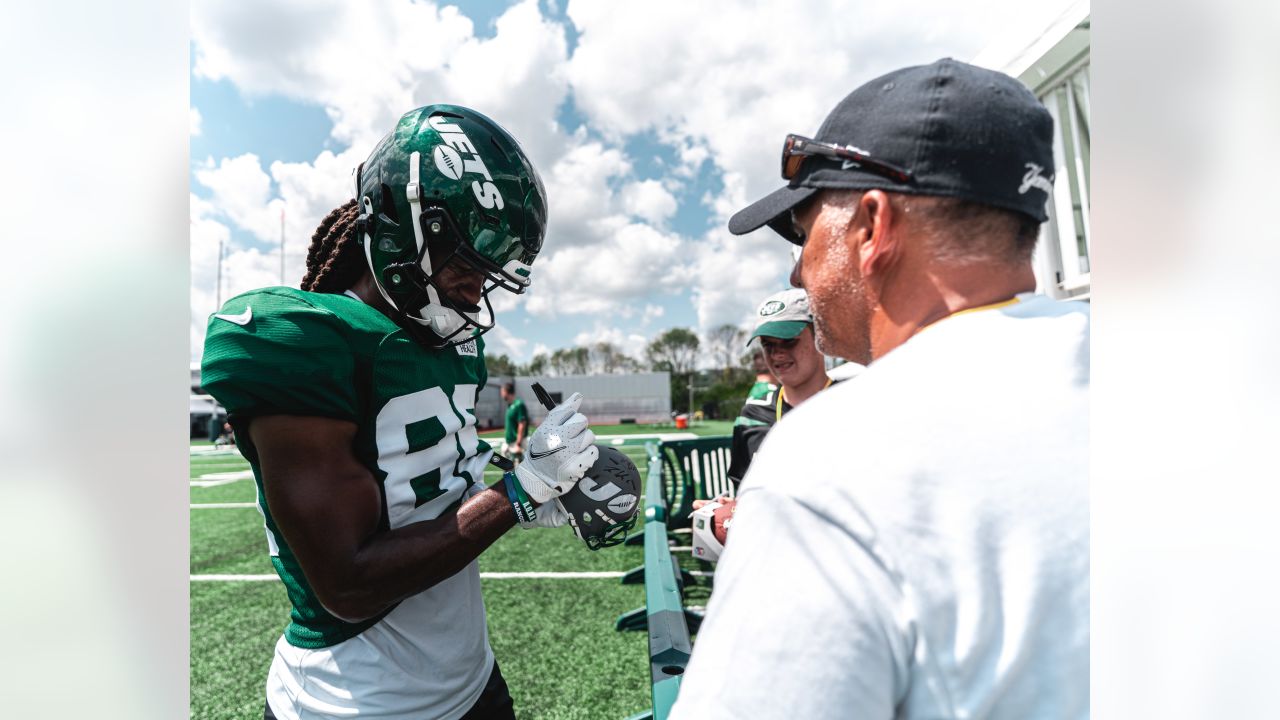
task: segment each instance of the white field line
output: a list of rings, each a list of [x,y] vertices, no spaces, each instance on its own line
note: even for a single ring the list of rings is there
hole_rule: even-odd
[[[257,508],[256,502],[228,502],[226,503],[194,503],[190,505],[190,509],[215,509],[238,508]]]
[[[189,463],[193,467],[201,467],[199,468],[218,466],[248,466],[249,462],[243,459],[228,458],[224,460],[213,460],[207,461],[199,460],[195,460]]]
[[[252,471],[247,470],[238,472],[216,473],[202,475],[200,480],[190,480],[191,487],[212,487],[241,481],[253,478]]]
[[[596,435],[597,441],[606,441],[616,445],[621,445],[626,439],[645,440],[650,440],[655,439],[663,441],[671,441],[696,439],[698,436],[692,433],[660,433],[656,434],[602,435]]]
[[[480,572],[481,579],[614,579],[623,577],[625,573],[621,572]],[[209,575],[191,575],[189,580],[193,582],[244,581],[275,581],[280,580],[276,574],[258,575],[245,575],[211,574]]]
[[[619,444],[628,439],[643,440],[651,440],[655,439],[665,441],[685,440],[696,439],[698,435],[685,432],[675,433],[633,434],[617,434],[603,435],[599,434],[595,436],[597,441]],[[484,438],[492,444],[500,443],[502,438]]]

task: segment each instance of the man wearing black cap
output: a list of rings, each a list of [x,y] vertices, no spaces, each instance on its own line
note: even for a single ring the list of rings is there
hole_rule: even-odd
[[[1088,717],[1088,451],[1089,315],[1086,305],[1037,297],[1030,259],[1053,179],[1052,117],[1026,88],[1002,74],[946,59],[893,72],[860,86],[832,111],[814,138],[787,137],[781,168],[788,185],[732,217],[730,230],[742,234],[766,225],[803,248],[791,280],[806,289],[815,315],[818,347],[826,353],[869,364],[856,382],[840,384],[811,399],[772,430],[740,488],[734,543],[728,545],[672,718],[1079,718]],[[845,439],[836,452],[820,452],[811,439],[837,426]]]

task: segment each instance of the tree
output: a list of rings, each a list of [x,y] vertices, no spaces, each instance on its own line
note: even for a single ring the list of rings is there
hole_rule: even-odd
[[[747,334],[742,328],[732,324],[723,324],[711,330],[707,336],[707,345],[716,367],[722,370],[723,379],[728,379],[733,368],[740,367],[741,355]]]
[[[663,333],[649,343],[646,349],[646,357],[651,368],[658,371],[666,371],[670,373],[671,398],[679,409],[683,400],[683,406],[688,413],[694,411],[689,405],[688,394],[699,346],[699,340],[696,334],[687,328],[672,328]]]
[[[598,342],[590,347],[588,354],[588,363],[589,371],[594,374],[610,374],[634,371],[638,364],[614,345],[608,342]]]
[[[489,377],[493,378],[502,377],[513,377],[518,374],[518,367],[506,354],[501,354],[494,356],[486,356],[485,362]]]
[[[554,351],[550,359],[551,369],[555,375],[583,375],[589,373],[589,350],[583,347],[569,349],[564,348]]]
[[[646,349],[646,357],[651,368],[658,371],[668,371],[674,376],[685,376],[692,372],[695,365],[700,342],[696,334],[689,329],[676,327],[669,329],[650,342]]]
[[[548,374],[549,364],[549,357],[544,353],[539,353],[534,355],[530,362],[523,368],[523,374],[535,376]]]

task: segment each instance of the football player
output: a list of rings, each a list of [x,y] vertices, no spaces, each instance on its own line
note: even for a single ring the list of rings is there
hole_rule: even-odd
[[[542,183],[523,150],[505,130],[478,112],[458,106],[434,105],[407,112],[355,173],[356,198],[327,215],[313,237],[301,290],[281,286],[256,290],[231,299],[210,319],[203,363],[203,386],[227,408],[241,449],[253,468],[271,559],[292,604],[291,620],[278,643],[267,681],[266,719],[362,716],[432,718],[513,718],[512,702],[488,641],[476,557],[511,527],[555,527],[568,521],[556,498],[574,486],[599,455],[576,393],[552,410],[528,440],[525,462],[491,488],[483,485],[483,470],[493,450],[477,436],[474,406],[487,378],[482,335],[495,322],[488,296],[496,290],[523,293],[543,241],[547,207]]]

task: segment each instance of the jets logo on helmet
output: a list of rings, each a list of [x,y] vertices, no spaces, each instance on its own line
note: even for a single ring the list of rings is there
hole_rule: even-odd
[[[531,266],[540,251],[546,227],[546,201],[542,182],[517,141],[499,125],[472,109],[450,105],[430,105],[407,113],[356,171],[357,198],[362,212],[356,224],[367,262],[380,293],[394,311],[394,317],[415,339],[434,348],[462,344],[493,327],[494,319],[489,293],[497,289],[520,294],[530,285]],[[484,276],[479,302],[449,295],[439,284],[438,274],[448,266]]]
[[[446,145],[439,145],[432,151],[436,166],[442,175],[454,180],[461,180],[462,172],[461,159],[456,150]]]
[[[624,454],[615,448],[598,445],[600,456],[579,482],[558,499],[566,511],[575,534],[592,550],[623,543],[636,521],[640,488],[640,474],[633,462]]]

